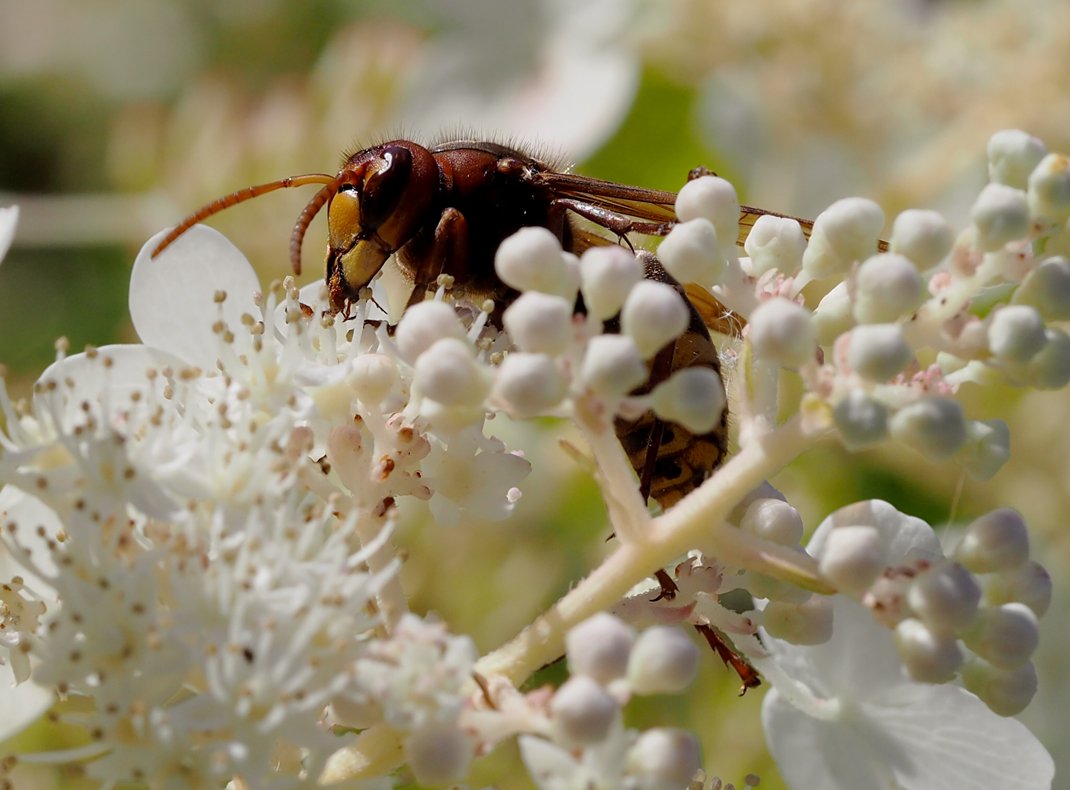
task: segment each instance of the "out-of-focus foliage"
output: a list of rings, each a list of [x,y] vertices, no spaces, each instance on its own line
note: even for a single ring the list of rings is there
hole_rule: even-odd
[[[74,348],[126,339],[126,271],[143,239],[219,194],[286,175],[336,169],[341,153],[397,134],[422,139],[461,133],[531,143],[599,177],[658,188],[678,188],[690,168],[703,163],[736,182],[747,203],[809,216],[837,197],[859,193],[881,202],[889,219],[907,206],[926,206],[965,218],[967,196],[984,180],[983,144],[998,128],[1026,128],[1056,150],[1070,149],[1070,6],[1062,0],[855,0],[769,0],[760,4],[706,0],[542,0],[250,1],[215,3],[193,0],[0,0],[0,205],[18,201],[23,211],[15,246],[0,270],[0,356],[17,391],[51,360],[56,335],[68,335]],[[591,564],[547,568],[545,542],[566,541],[579,556],[599,550],[601,517],[590,485],[566,466],[556,480],[530,480],[531,488],[559,493],[521,500],[522,524],[443,531],[411,527],[403,539],[422,544],[412,555],[438,557],[435,565],[406,567],[406,584],[428,608],[491,649]],[[1070,466],[1064,395],[1045,393],[1021,402],[1012,462],[990,485],[963,484],[955,513],[945,512],[961,481],[915,460],[872,454],[851,458],[833,449],[790,470],[779,480],[810,519],[860,497],[881,496],[930,521],[966,519],[998,504],[1016,503],[1038,531],[1049,531],[1053,574],[1070,567],[1061,516],[1070,510],[1065,483],[1051,475]],[[757,725],[758,694],[730,703],[733,679],[708,656],[693,701],[709,765],[730,780],[761,768],[764,787],[778,787]],[[289,229],[309,194],[284,192],[243,205],[212,220],[259,266],[263,281],[285,274]],[[1066,601],[1056,601],[1038,662],[1043,690],[1030,716],[1065,774],[1070,758],[1061,742],[1067,686],[1058,635]],[[465,578],[465,557],[479,551],[501,555],[499,578]],[[320,276],[321,219],[308,235],[304,277]],[[489,759],[485,781],[508,786],[510,753]],[[560,453],[549,439],[531,452]],[[657,701],[643,703],[656,721]]]

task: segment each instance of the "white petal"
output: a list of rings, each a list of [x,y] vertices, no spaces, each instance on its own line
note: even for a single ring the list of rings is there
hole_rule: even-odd
[[[83,418],[80,412],[82,402],[99,403],[105,395],[114,416],[130,407],[137,392],[141,398],[150,387],[149,371],[158,371],[166,367],[181,368],[184,364],[181,359],[158,349],[140,345],[107,345],[97,349],[92,357],[84,353],[75,354],[51,364],[39,377],[38,384],[54,382],[59,385],[50,393],[46,387],[36,388],[46,394],[35,396],[64,399],[58,412],[77,421]],[[152,386],[162,387],[165,382],[158,376]],[[63,426],[65,430],[71,430],[74,423],[68,422]]]
[[[130,314],[137,333],[145,344],[171,352],[190,364],[212,370],[218,357],[219,341],[212,330],[213,324],[222,318],[240,340],[248,335],[241,331],[240,319],[243,313],[259,314],[252,300],[261,289],[256,274],[244,256],[222,234],[205,226],[198,225],[190,229],[154,260],[150,255],[166,232],[161,232],[147,242],[136,258],[131,276],[129,299]],[[214,303],[217,292],[226,292],[226,299],[221,305]]]
[[[893,790],[896,786],[889,775],[879,775],[883,767],[868,733],[856,723],[820,721],[810,717],[786,701],[775,688],[767,693],[762,706],[762,720],[771,753],[783,777],[791,788],[823,788],[843,790]]]
[[[879,625],[865,607],[844,596],[835,596],[833,600],[833,637],[825,643],[812,646],[795,645],[768,637],[768,647],[776,662],[792,679],[808,686],[815,695],[826,700],[838,699],[849,704],[871,700],[899,687],[905,682],[891,632]]]
[[[939,541],[931,527],[923,521],[899,512],[889,503],[879,500],[870,500],[849,505],[829,515],[815,531],[807,546],[808,553],[820,557],[829,532],[837,526],[856,525],[866,525],[876,527],[881,535],[882,548],[892,564],[899,564],[912,559],[942,557]]]
[[[0,208],[0,261],[1,263],[10,247],[14,237],[19,213],[17,205],[8,207]]]
[[[0,520],[17,524],[38,526],[42,527],[43,535],[39,534],[37,529],[19,529],[17,536],[18,545],[29,552],[35,568],[45,575],[51,575],[55,570],[53,555],[46,542],[53,539],[63,528],[56,513],[39,500],[8,484],[0,490]],[[5,546],[0,546],[0,582],[5,582],[17,575],[23,577],[25,585],[40,595],[47,595],[51,586],[10,553]],[[0,721],[4,720],[0,713]],[[0,740],[4,737],[0,732]]]

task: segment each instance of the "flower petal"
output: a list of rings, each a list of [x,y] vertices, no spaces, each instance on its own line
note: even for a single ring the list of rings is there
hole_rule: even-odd
[[[9,207],[0,208],[0,261],[1,263],[9,249],[13,240],[15,233],[19,212],[18,206],[11,206]]]
[[[261,290],[257,277],[245,257],[221,233],[199,224],[190,229],[154,260],[152,253],[167,231],[159,233],[146,243],[136,258],[131,276],[129,299],[130,314],[137,333],[145,344],[171,352],[188,363],[211,369],[219,356],[220,341],[213,332],[213,325],[222,319],[233,331],[239,327],[242,313],[256,313],[253,299]],[[216,294],[224,292],[227,298],[222,304],[216,304]],[[236,332],[238,339],[247,338],[247,333]]]

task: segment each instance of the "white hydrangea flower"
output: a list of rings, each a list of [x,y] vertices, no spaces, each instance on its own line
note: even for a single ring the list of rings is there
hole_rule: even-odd
[[[767,636],[762,641],[770,656],[755,660],[773,686],[763,702],[763,723],[774,758],[791,786],[873,788],[981,787],[998,780],[1022,788],[1050,788],[1054,766],[1050,757],[1033,735],[1019,722],[996,715],[972,694],[955,685],[934,686],[909,681],[893,646],[894,634],[879,624],[865,607],[841,595],[833,598],[834,626],[830,641],[805,647]],[[820,558],[831,545],[829,540],[843,524],[865,521],[877,529],[892,563],[904,563],[940,554],[939,545],[930,527],[919,520],[906,517],[883,503],[873,503],[865,510],[847,509],[825,520],[812,537],[808,549]]]

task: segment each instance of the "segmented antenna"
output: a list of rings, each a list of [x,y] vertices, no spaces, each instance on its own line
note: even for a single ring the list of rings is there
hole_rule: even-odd
[[[173,228],[151,253],[151,257],[155,258],[178,238],[196,224],[222,211],[235,205],[279,189],[297,187],[313,184],[322,184],[326,185],[311,201],[300,216],[291,238],[291,260],[295,273],[300,273],[300,247],[304,234],[315,215],[337,190],[341,182],[341,177],[324,174],[314,173],[289,177],[258,185],[247,187],[215,200],[196,211]]]

